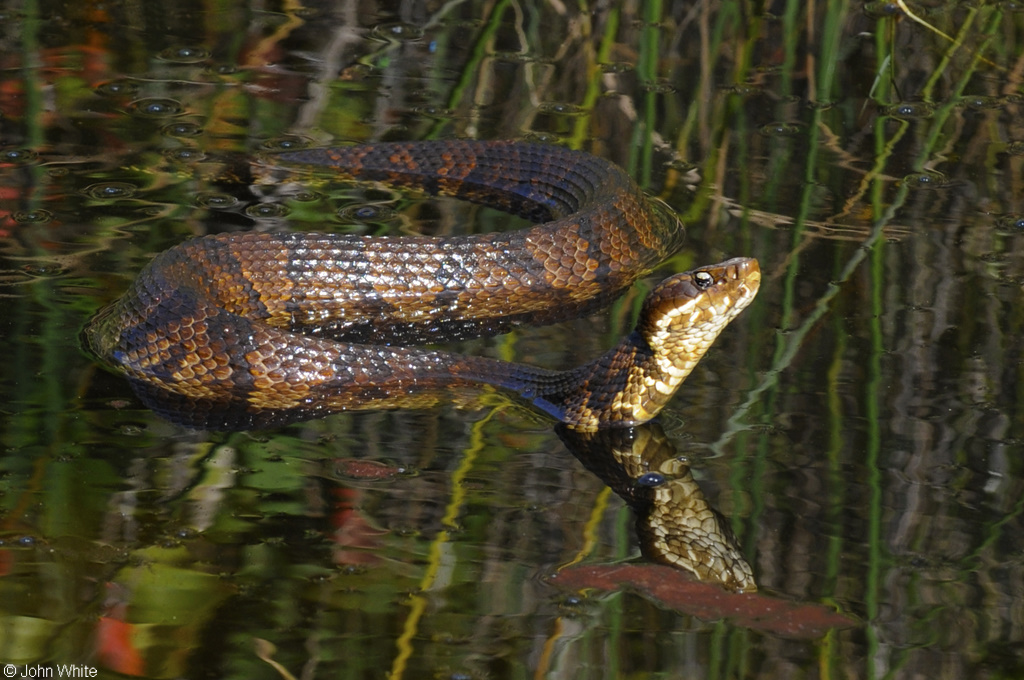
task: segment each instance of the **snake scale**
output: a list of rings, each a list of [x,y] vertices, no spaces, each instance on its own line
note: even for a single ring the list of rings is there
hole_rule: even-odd
[[[535,227],[503,233],[436,237],[378,237],[315,233],[227,233],[193,238],[154,257],[122,297],[95,316],[85,330],[86,345],[102,362],[128,378],[141,400],[166,418],[192,428],[230,430],[268,427],[351,409],[419,406],[441,391],[478,386],[500,387],[578,430],[646,422],[658,412],[722,330],[754,298],[761,278],[756,260],[739,258],[672,276],[657,286],[645,300],[636,330],[606,354],[580,368],[559,372],[408,345],[505,332],[521,324],[547,324],[585,313],[606,304],[681,246],[683,227],[658,204],[649,200],[620,167],[594,156],[557,147],[509,142],[435,141],[296,150],[273,155],[272,162],[330,171],[332,177],[386,184],[488,205],[530,219]]]

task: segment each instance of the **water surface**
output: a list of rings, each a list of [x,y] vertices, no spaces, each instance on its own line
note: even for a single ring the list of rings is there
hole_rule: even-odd
[[[738,3],[573,6],[489,3],[5,3],[0,24],[0,296],[0,405],[0,661],[21,664],[85,663],[111,674],[151,677],[731,678],[850,677],[1008,678],[1024,676],[1022,393],[1024,242],[1023,15],[1013,3],[900,5],[790,2],[759,9]],[[751,600],[722,600],[642,581],[656,571],[599,571],[611,567],[651,567],[640,554],[633,510],[571,454],[548,421],[497,403],[484,408],[352,413],[263,433],[195,433],[167,424],[140,406],[124,381],[101,370],[80,348],[79,331],[92,314],[120,294],[150,257],[192,235],[244,229],[438,233],[519,228],[522,222],[490,210],[370,186],[310,181],[269,171],[260,154],[287,146],[450,137],[535,139],[586,150],[618,163],[687,222],[688,244],[655,276],[740,255],[758,257],[765,276],[757,301],[721,336],[659,423],[733,533],[763,597],[794,608],[786,616],[753,618]],[[614,343],[631,325],[643,286],[609,311],[588,319],[462,344],[461,350],[558,368],[580,364]],[[814,625],[809,612],[841,615]]]

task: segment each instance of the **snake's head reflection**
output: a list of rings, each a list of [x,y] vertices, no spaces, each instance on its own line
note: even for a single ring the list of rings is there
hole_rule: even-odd
[[[559,425],[557,432],[570,451],[590,470],[596,474],[628,503],[637,515],[637,529],[642,551],[649,559],[687,571],[703,582],[716,583],[731,591],[752,592],[757,590],[751,567],[742,555],[726,522],[709,504],[686,464],[679,459],[677,451],[660,426],[655,422],[632,428],[614,428],[592,432],[579,432]]]

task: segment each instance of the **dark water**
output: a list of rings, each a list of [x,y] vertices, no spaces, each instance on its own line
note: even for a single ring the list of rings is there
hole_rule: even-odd
[[[662,4],[580,7],[555,3],[93,3],[4,2],[0,24],[0,393],[0,662],[54,669],[60,662],[149,677],[582,678],[1024,677],[1024,478],[1021,406],[1024,247],[1024,14],[1013,2],[900,7],[880,3]],[[722,336],[660,420],[666,435],[731,530],[765,601],[689,590],[640,558],[633,510],[572,455],[547,421],[506,407],[350,414],[261,433],[207,434],[178,430],[139,406],[124,381],[99,369],[80,349],[79,330],[94,312],[121,293],[151,256],[191,235],[241,229],[326,229],[374,232],[489,230],[523,226],[497,212],[371,187],[297,181],[251,170],[260,153],[291,144],[447,137],[543,139],[592,152],[617,162],[686,221],[690,241],[665,272],[740,255],[757,257],[766,276],[757,300]],[[466,343],[460,349],[553,367],[576,366],[609,346],[630,326],[640,289],[609,312],[585,320]],[[766,601],[783,614],[753,614]]]

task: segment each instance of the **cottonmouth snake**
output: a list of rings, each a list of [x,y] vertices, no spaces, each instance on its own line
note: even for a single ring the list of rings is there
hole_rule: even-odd
[[[311,233],[228,233],[195,238],[157,255],[122,297],[96,316],[84,331],[87,345],[100,360],[127,377],[144,403],[172,421],[199,429],[248,429],[272,426],[349,409],[415,406],[442,390],[483,385],[504,389],[577,429],[645,422],[657,414],[719,333],[755,296],[761,276],[755,260],[738,259],[676,275],[661,283],[645,300],[636,331],[595,362],[561,373],[403,345],[503,332],[523,323],[548,323],[579,315],[610,301],[680,246],[683,234],[680,223],[644,195],[620,168],[595,156],[554,147],[504,142],[440,141],[301,150],[275,155],[273,162],[330,169],[333,177],[381,182],[484,204],[531,219],[537,226],[514,232],[443,237],[382,238]]]

